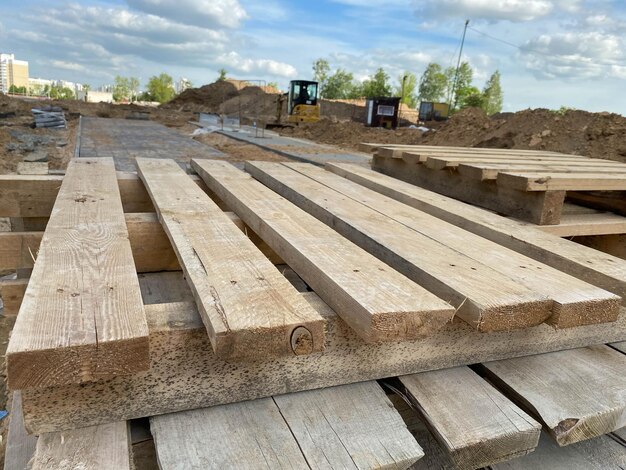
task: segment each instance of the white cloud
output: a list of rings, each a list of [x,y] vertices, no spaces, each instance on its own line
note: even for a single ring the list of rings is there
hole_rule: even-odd
[[[76,71],[83,71],[86,69],[83,65],[76,63],[69,62],[57,60],[51,60],[50,63],[53,66],[57,68]]]
[[[185,24],[209,27],[222,27],[235,28],[241,25],[242,21],[249,16],[238,0],[127,0],[128,5],[138,10],[161,17],[166,18]]]
[[[253,73],[268,74],[288,78],[294,78],[297,74],[296,69],[291,65],[281,62],[265,59],[255,59],[243,58],[236,52],[229,52],[229,53],[218,56],[217,61],[226,67],[230,67],[236,71],[247,73]]]

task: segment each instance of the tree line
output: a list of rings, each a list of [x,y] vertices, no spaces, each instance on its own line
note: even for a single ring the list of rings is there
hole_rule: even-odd
[[[419,80],[414,73],[407,71],[399,76],[395,84],[391,82],[391,78],[382,67],[377,69],[375,73],[363,81],[356,80],[351,72],[338,67],[332,74],[330,64],[326,59],[320,58],[313,63],[313,79],[320,84],[320,97],[327,99],[353,99],[395,96],[401,97],[403,103],[414,109],[422,101],[447,102],[455,110],[467,107],[480,107],[489,115],[502,111],[503,92],[500,81],[501,75],[497,69],[484,84],[482,91],[473,84],[474,72],[468,62],[462,62],[457,73],[454,67],[443,68],[439,63],[429,63]]]
[[[127,101],[131,102],[138,101],[153,101],[163,103],[170,101],[175,95],[174,81],[172,77],[166,73],[161,73],[150,78],[147,84],[145,91],[139,93],[140,81],[137,77],[130,77],[116,76],[114,80],[113,91],[113,98],[115,102]]]

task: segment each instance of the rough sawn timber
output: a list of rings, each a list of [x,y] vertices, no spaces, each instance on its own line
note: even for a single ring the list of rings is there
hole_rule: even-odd
[[[617,317],[621,300],[618,296],[575,278],[548,266],[424,212],[407,206],[400,202],[315,166],[298,163],[287,163],[285,165],[314,180],[430,238],[436,240],[478,262],[483,262],[505,276],[554,301],[553,314],[545,321],[559,328],[566,328],[588,324],[614,321]]]
[[[459,367],[403,376],[399,378],[408,397],[435,437],[457,465],[462,468],[479,468],[527,454],[537,446],[541,430],[541,425],[516,406],[497,390],[468,367]]]
[[[367,342],[395,341],[427,335],[439,329],[454,317],[454,308],[383,263],[295,205],[228,163],[208,160],[193,160],[192,165],[216,194],[223,200],[291,266],[320,296],[332,308],[341,314],[346,322]]]
[[[324,352],[309,356],[286,356],[261,362],[233,363],[219,359],[212,353],[206,330],[193,302],[145,305],[150,329],[151,367],[147,371],[94,383],[25,390],[22,395],[25,422],[28,430],[36,433],[83,427],[102,423],[205,407],[292,392],[407,374],[529,354],[534,354],[607,342],[626,341],[626,316],[623,310],[617,322],[558,330],[545,324],[521,330],[485,334],[478,332],[458,318],[431,336],[410,341],[367,344],[357,334],[312,292],[303,295],[327,322],[326,348]]]
[[[324,350],[324,321],[298,294],[292,286],[231,220],[183,171],[174,160],[136,158],[138,171],[153,201],[162,224],[173,246],[190,286],[206,327],[213,349],[217,356],[226,359],[255,360],[288,354],[302,355]]]
[[[149,367],[149,346],[148,329],[122,208],[112,158],[71,160],[41,243],[37,259],[9,343],[6,356],[8,385],[10,389],[19,389],[85,382],[142,371]]]
[[[375,382],[360,383],[290,394],[250,401],[153,417],[150,421],[159,462],[162,470],[178,469],[183,461],[188,469],[254,468],[328,468],[359,469],[407,468],[424,454],[381,389]]]
[[[463,202],[439,194],[383,174],[354,165],[338,164],[328,164],[327,168],[331,171],[410,206],[421,210],[539,261],[620,296],[624,304],[626,297],[626,261],[550,234],[545,233],[531,225],[506,218]]]
[[[516,280],[479,261],[471,258],[437,240],[423,234],[284,165],[265,162],[246,162],[246,169],[257,179],[336,230],[352,241],[427,289],[449,302],[457,308],[456,315],[483,332],[523,328],[541,323],[552,315],[553,302],[548,296],[533,291]]]
[[[492,382],[521,407],[542,421],[551,434],[561,446],[570,444],[611,432],[626,426],[626,355],[608,346],[602,345],[532,356],[488,362],[481,365]]]

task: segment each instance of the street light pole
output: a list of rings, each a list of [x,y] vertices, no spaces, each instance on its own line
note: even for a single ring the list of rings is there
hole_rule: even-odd
[[[457,63],[452,91],[452,95],[450,101],[452,101],[452,96],[454,99],[454,103],[451,109],[452,110],[456,108],[457,102],[456,90],[460,65],[467,28],[471,20],[467,19],[464,26],[464,30],[458,58]]]

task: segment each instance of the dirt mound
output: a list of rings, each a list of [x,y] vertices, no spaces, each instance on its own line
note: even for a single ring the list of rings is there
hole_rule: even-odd
[[[224,102],[229,99],[238,95],[237,87],[233,84],[227,81],[219,81],[197,88],[190,88],[182,92],[172,100],[161,106],[161,108],[170,109],[177,109],[195,111],[217,112],[217,108]]]

